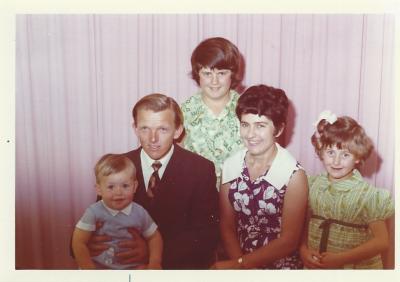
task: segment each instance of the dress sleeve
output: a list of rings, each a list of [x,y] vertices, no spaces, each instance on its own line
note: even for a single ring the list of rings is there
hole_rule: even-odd
[[[382,189],[377,189],[375,188],[373,192],[369,198],[366,204],[366,208],[365,212],[366,220],[369,223],[378,220],[384,220],[390,217],[394,214],[394,202],[390,195],[389,191]]]
[[[308,175],[307,173],[307,178],[309,187],[311,187],[315,181],[317,177],[318,176]]]
[[[184,118],[184,122],[187,122],[187,101],[186,101],[184,102],[180,105],[180,107]]]
[[[314,190],[315,192],[316,187],[314,186],[318,186],[322,185],[320,183],[316,183],[317,181],[320,177],[319,175],[307,175],[309,194],[310,196]]]
[[[314,182],[315,182],[316,176],[306,174],[308,175],[306,175],[307,177],[309,193],[307,203],[307,207],[310,214],[312,211],[310,199],[311,192],[311,188]]]
[[[181,110],[184,118],[184,123],[186,126],[189,122],[190,124],[190,120],[192,117],[191,112],[190,114],[191,106],[192,96],[190,97],[180,105]]]

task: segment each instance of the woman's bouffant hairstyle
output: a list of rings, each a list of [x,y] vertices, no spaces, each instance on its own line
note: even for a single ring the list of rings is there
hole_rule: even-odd
[[[192,77],[196,82],[199,86],[199,72],[201,68],[220,69],[228,69],[232,71],[231,80],[231,87],[232,89],[236,88],[239,84],[241,80],[239,72],[240,68],[240,54],[238,48],[232,43],[228,40],[224,38],[220,37],[212,37],[214,38],[209,38],[203,41],[196,47],[192,53],[191,60],[192,71],[191,72]]]
[[[132,171],[132,175],[135,180],[136,176],[136,169],[132,161],[127,157],[123,154],[107,154],[102,157],[99,160],[96,164],[94,170],[95,171],[96,183],[100,185],[101,178],[113,174],[118,173],[122,171],[127,168],[130,168]]]
[[[140,99],[135,105],[132,110],[132,115],[136,126],[137,122],[137,116],[140,109],[150,110],[154,112],[158,112],[170,109],[175,113],[174,121],[176,128],[178,128],[183,125],[184,119],[182,111],[177,103],[174,99],[163,94],[154,93],[145,96]]]
[[[288,112],[289,101],[284,91],[280,89],[260,84],[249,88],[242,94],[238,100],[236,110],[236,114],[240,121],[243,114],[256,114],[261,116],[265,116],[272,121],[275,128],[275,134],[285,126]]]
[[[347,116],[337,117],[335,122],[331,124],[324,119],[318,122],[316,132],[311,136],[311,141],[319,158],[322,159],[322,153],[324,149],[334,146],[340,149],[344,148],[350,151],[361,164],[369,157],[373,149],[373,144],[371,139],[366,134],[364,130],[353,118]]]

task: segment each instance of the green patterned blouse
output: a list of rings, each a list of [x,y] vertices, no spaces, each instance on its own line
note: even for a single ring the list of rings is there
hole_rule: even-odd
[[[219,189],[222,165],[226,158],[243,147],[239,134],[239,121],[236,116],[235,110],[239,94],[235,91],[231,89],[230,94],[231,98],[221,113],[216,117],[210,109],[206,106],[201,97],[201,92],[192,96],[181,105],[184,117],[184,123],[186,134],[184,141],[184,147],[189,150],[198,154],[210,160],[215,164],[217,179],[217,187]]]
[[[309,201],[308,203],[311,214],[328,219],[333,219],[348,223],[360,225],[367,225],[372,222],[378,220],[385,220],[394,214],[394,203],[388,191],[383,189],[378,189],[364,181],[360,173],[355,169],[352,176],[348,179],[342,181],[334,182],[329,181],[326,173],[309,177]],[[354,248],[371,239],[372,235],[369,228],[363,228],[347,226],[341,224],[333,223],[330,226],[327,248],[327,252],[340,252]],[[308,227],[308,247],[318,251],[322,233],[320,226],[324,220],[320,218],[311,218]],[[371,269],[382,268],[382,262],[380,256],[378,255],[374,257],[351,265],[345,265],[344,268],[364,268]]]

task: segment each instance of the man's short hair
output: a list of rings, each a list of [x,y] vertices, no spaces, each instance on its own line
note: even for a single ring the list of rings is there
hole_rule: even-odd
[[[176,101],[172,98],[162,94],[157,93],[153,93],[143,97],[137,102],[133,108],[132,113],[135,125],[137,124],[137,116],[140,109],[150,110],[154,112],[158,112],[163,111],[169,109],[173,111],[175,116],[174,120],[176,128],[183,126],[183,120],[184,122],[183,114],[179,106]]]

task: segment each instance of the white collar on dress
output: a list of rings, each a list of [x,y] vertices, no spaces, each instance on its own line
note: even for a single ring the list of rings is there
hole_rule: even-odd
[[[101,202],[106,209],[112,216],[116,216],[119,212],[126,214],[124,215],[129,215],[131,212],[132,207],[132,203],[131,203],[123,209],[121,210],[117,210],[109,208],[104,202],[102,199]]]
[[[280,189],[284,186],[288,184],[290,178],[293,172],[296,167],[297,162],[291,154],[277,143],[276,144],[278,149],[277,154],[271,165],[270,169],[268,170],[267,175],[261,177],[278,189]]]
[[[296,167],[297,163],[296,159],[284,148],[277,143],[275,143],[277,147],[277,154],[272,163],[270,168],[267,173],[267,175],[260,177],[268,182],[278,189],[280,189],[288,183],[291,176]],[[247,148],[244,148],[226,160],[223,166],[223,174],[222,183],[226,183],[231,181],[241,176],[245,156],[247,152]]]

